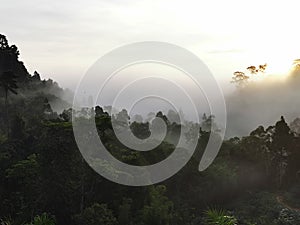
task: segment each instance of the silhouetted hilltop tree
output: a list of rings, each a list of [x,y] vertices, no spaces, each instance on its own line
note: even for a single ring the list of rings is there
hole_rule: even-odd
[[[237,71],[233,73],[233,77],[232,78],[231,83],[234,83],[238,88],[242,88],[246,86],[251,80],[251,77],[254,75],[264,75],[267,67],[267,64],[262,64],[258,66],[257,67],[252,65],[252,66],[247,67],[246,70],[248,73],[240,71]]]
[[[35,81],[41,81],[41,79],[40,74],[36,71],[34,71],[34,75],[32,76],[32,80]]]
[[[106,112],[104,112],[103,108],[99,106],[96,106],[95,109],[95,117],[108,116],[108,113]]]
[[[9,126],[15,115],[8,116],[9,112],[14,112],[21,116],[27,126],[34,123],[29,123],[29,121],[42,121],[44,117],[50,119],[54,119],[59,116],[53,111],[60,111],[71,106],[67,101],[67,94],[70,101],[70,94],[65,92],[57,83],[50,79],[46,80],[42,80],[40,75],[36,70],[32,76],[30,75],[22,62],[18,58],[20,53],[16,45],[10,45],[5,35],[0,34],[0,125],[1,123],[0,131],[0,135],[6,132],[8,137],[9,135],[10,127]],[[18,96],[8,94],[11,93],[16,94],[18,92]],[[48,99],[45,105],[44,99]],[[9,99],[10,104],[7,103]],[[47,106],[47,109],[43,108]]]
[[[18,60],[19,52],[17,46],[13,45],[9,46],[7,38],[4,35],[0,34],[0,73],[7,72],[5,71],[10,71],[14,73],[17,77],[17,81],[22,83],[28,81],[30,76],[27,70],[22,62]]]
[[[277,175],[277,179],[276,179],[278,187],[281,187],[283,183],[283,179],[286,174],[288,163],[288,157],[290,156],[291,152],[291,144],[293,141],[293,135],[283,116],[282,116],[280,120],[275,125],[274,133],[272,136],[272,140],[270,145],[270,149],[273,156],[273,165],[274,171]]]
[[[251,66],[247,67],[247,69],[252,75],[260,73],[264,73],[267,67],[267,64],[262,64],[264,65],[259,65],[258,67],[254,66]]]
[[[46,80],[42,80],[40,75],[36,70],[33,75],[30,75],[26,68],[22,62],[18,60],[19,52],[17,46],[13,45],[10,46],[7,39],[4,35],[0,34],[0,75],[4,72],[11,72],[11,74],[14,74],[17,83],[20,88],[20,92],[24,92],[25,95],[29,91],[31,95],[33,92],[42,92],[47,94],[51,94],[57,97],[61,97],[64,93],[64,91],[57,83],[50,79]],[[51,99],[48,100],[51,101]]]

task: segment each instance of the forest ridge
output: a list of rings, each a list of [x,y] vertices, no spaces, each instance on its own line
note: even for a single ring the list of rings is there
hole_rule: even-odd
[[[18,58],[20,53],[15,45],[10,45],[4,35],[0,35],[0,200],[0,225],[32,224],[37,225],[103,225],[211,225],[215,224],[234,225],[275,225],[300,224],[300,119],[296,119],[289,125],[283,116],[278,115],[278,121],[267,127],[259,126],[248,135],[243,137],[234,137],[224,141],[220,153],[214,163],[204,172],[198,173],[198,164],[211,132],[216,132],[213,116],[203,116],[195,153],[186,166],[173,177],[157,185],[142,187],[128,187],[113,183],[103,178],[90,168],[80,154],[73,135],[71,117],[73,111],[65,100],[61,99],[64,91],[57,83],[51,80],[42,80],[37,71],[31,76],[22,62]],[[159,111],[154,115],[164,120],[167,125],[167,134],[165,139],[155,150],[145,153],[131,150],[123,146],[118,140],[112,128],[111,115],[100,106],[77,111],[78,118],[89,121],[91,113],[95,119],[99,137],[115,158],[132,165],[148,165],[168,157],[172,152],[180,134],[180,127],[188,125],[171,122],[167,115]],[[130,128],[137,137],[142,138],[149,136],[149,122],[135,121],[130,124]],[[93,163],[106,170],[112,170],[102,158],[93,158]],[[57,113],[52,108],[51,102],[67,107],[62,113]],[[117,115],[123,120],[128,121],[129,117],[125,109]],[[111,171],[116,174],[120,171]]]

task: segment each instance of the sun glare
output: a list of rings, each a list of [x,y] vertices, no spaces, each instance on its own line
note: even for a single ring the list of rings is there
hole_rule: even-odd
[[[290,71],[292,68],[293,60],[291,59],[272,59],[274,60],[270,60],[267,70],[267,74],[277,76],[284,76],[288,75]]]

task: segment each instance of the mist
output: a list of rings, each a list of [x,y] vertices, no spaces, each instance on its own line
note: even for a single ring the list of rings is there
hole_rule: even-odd
[[[129,92],[123,92],[114,106],[113,114],[117,113],[123,109],[126,109],[132,121],[141,116],[145,122],[151,112],[156,113],[161,110],[166,116],[171,111],[182,115],[186,121],[197,121],[188,110],[188,101],[167,80],[174,81],[179,84],[186,90],[188,90],[192,101],[195,105],[199,114],[200,121],[204,113],[210,116],[209,104],[205,98],[205,93],[201,93],[193,83],[188,80],[184,74],[169,67],[151,64],[144,64],[131,67],[118,73],[103,89],[101,93],[98,93],[101,86],[96,90],[83,90],[82,95],[82,101],[77,104],[82,107],[93,107],[98,104],[111,113],[109,109],[113,103],[120,90],[129,83],[137,79],[137,77],[148,77],[146,82],[138,82],[130,88]],[[267,127],[273,124],[283,115],[289,124],[295,119],[300,117],[300,90],[297,85],[300,85],[300,70],[292,70],[286,74],[278,75],[263,74],[261,78],[250,82],[242,88],[229,83],[227,85],[223,82],[222,87],[224,92],[227,114],[227,118],[226,137],[245,136],[261,125]],[[176,107],[158,99],[145,99],[134,106],[132,100],[137,94],[146,93],[148,90],[160,94],[160,96],[167,96],[171,102],[176,102]],[[63,104],[59,101],[49,101],[54,111],[61,112],[72,105],[72,91],[61,93],[59,97],[70,105]],[[97,92],[98,99],[93,99],[94,92]],[[218,125],[218,117],[216,116],[215,120]]]
[[[251,131],[258,127],[259,125],[268,126],[279,120],[280,116],[284,116],[289,123],[300,116],[300,91],[299,87],[300,83],[300,70],[294,70],[285,75],[278,76],[265,74],[265,77],[258,81],[251,82],[246,86],[242,88],[238,88],[232,93],[226,96],[227,114],[228,117],[226,133],[227,137],[248,135],[250,131]]]

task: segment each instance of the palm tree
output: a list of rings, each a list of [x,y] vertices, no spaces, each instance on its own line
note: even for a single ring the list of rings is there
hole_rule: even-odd
[[[16,89],[18,88],[17,84],[16,75],[11,71],[5,71],[7,72],[3,72],[0,76],[0,86],[3,88],[5,96],[5,106],[6,110],[7,128],[7,134],[9,137],[9,126],[8,109],[8,93],[10,92],[14,94],[17,94]]]

